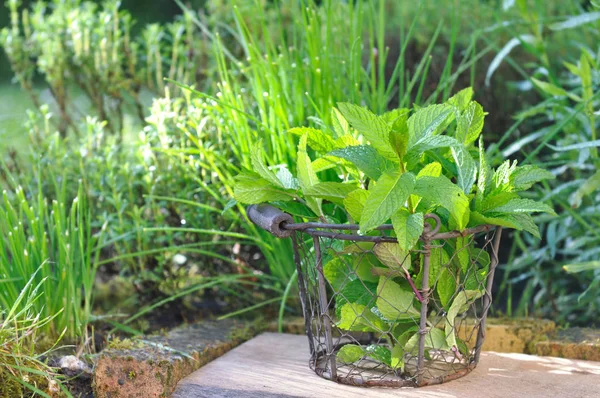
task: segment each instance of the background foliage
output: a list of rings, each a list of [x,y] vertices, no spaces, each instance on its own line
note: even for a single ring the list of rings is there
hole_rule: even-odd
[[[494,167],[509,157],[519,159],[520,165],[538,165],[550,169],[557,178],[542,185],[528,197],[551,204],[559,217],[537,216],[541,240],[524,233],[510,233],[505,239],[502,272],[498,280],[495,313],[552,317],[562,324],[593,325],[600,317],[598,138],[598,113],[600,9],[596,1],[482,0],[435,2],[308,0],[240,0],[233,2],[219,0],[145,3],[126,1],[87,2],[78,0],[39,2],[7,1],[0,41],[6,60],[0,61],[2,78],[13,78],[11,85],[0,86],[0,156],[3,162],[0,183],[5,191],[2,208],[0,282],[10,293],[1,297],[4,314],[32,274],[36,283],[58,284],[67,269],[62,291],[74,299],[63,304],[47,295],[29,305],[49,320],[42,328],[48,335],[82,339],[90,323],[107,332],[140,333],[152,325],[183,320],[181,308],[193,309],[199,316],[236,314],[249,308],[280,317],[297,309],[291,243],[271,237],[245,221],[244,208],[232,202],[234,176],[251,165],[251,148],[261,141],[268,162],[279,170],[295,164],[297,140],[293,127],[325,128],[333,122],[331,110],[340,101],[366,106],[380,114],[397,107],[419,107],[446,100],[463,87],[474,86],[476,99],[488,112],[483,135]],[[113,284],[125,286],[126,294],[113,292]]]

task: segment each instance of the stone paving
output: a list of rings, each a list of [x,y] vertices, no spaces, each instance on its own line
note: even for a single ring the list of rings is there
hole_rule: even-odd
[[[245,343],[193,373],[181,381],[173,395],[174,398],[231,397],[264,397],[268,398],[315,397],[337,398],[392,397],[448,398],[453,397],[556,397],[583,398],[600,396],[600,362],[596,362],[549,357],[539,357],[522,354],[486,352],[482,353],[480,364],[472,373],[463,378],[441,385],[412,389],[396,389],[364,388],[339,385],[319,377],[308,368],[308,343],[306,337],[286,334],[264,333]]]

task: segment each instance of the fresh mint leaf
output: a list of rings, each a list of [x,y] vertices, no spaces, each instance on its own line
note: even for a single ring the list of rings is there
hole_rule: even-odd
[[[339,257],[335,257],[326,262],[323,267],[323,274],[331,286],[334,291],[339,291],[346,282],[353,280],[353,272],[348,263],[344,261]]]
[[[334,150],[328,153],[328,155],[342,158],[352,163],[367,176],[372,179],[377,180],[386,171],[396,166],[396,164],[388,160],[379,154],[373,147],[366,145],[360,145],[356,146],[350,146],[343,148]]]
[[[436,105],[431,105],[418,110],[409,118],[407,122],[409,130],[409,146],[413,146],[418,142],[425,138],[438,134],[447,127],[454,117],[453,107],[451,105],[443,104]]]
[[[350,127],[348,121],[344,117],[339,110],[333,107],[331,113],[331,118],[334,132],[336,133],[337,137],[348,136],[350,135]]]
[[[415,306],[415,297],[412,291],[403,290],[400,286],[392,280],[382,276],[379,281],[377,289],[378,298],[377,299],[377,308],[385,318],[393,322],[400,320],[410,319],[414,320],[419,318],[420,314],[419,310]]]
[[[485,113],[481,105],[476,102],[471,102],[465,110],[459,116],[457,120],[456,139],[460,142],[469,145],[476,141],[479,137],[484,125]]]
[[[424,215],[421,213],[417,213],[411,214],[406,208],[402,208],[392,216],[392,222],[398,241],[400,248],[405,251],[411,250],[415,245],[423,232],[424,226]]]
[[[344,200],[349,194],[357,189],[357,183],[321,182],[320,182],[305,189],[304,194],[309,197],[321,198],[339,204],[343,204]]]
[[[347,195],[343,202],[345,209],[355,222],[360,222],[361,217],[364,209],[364,206],[369,196],[369,192],[365,190],[361,189],[356,189]]]
[[[494,173],[492,178],[492,182],[494,187],[494,191],[503,191],[508,192],[512,191],[512,187],[510,183],[511,176],[516,169],[516,161],[511,163],[511,160],[507,160],[498,167]]]
[[[307,219],[318,218],[311,209],[303,203],[296,201],[272,201],[272,205],[286,213],[303,218],[309,218]]]
[[[410,270],[412,266],[410,252],[401,248],[399,244],[391,242],[381,242],[376,244],[374,250],[376,257],[386,266],[395,270],[401,270],[403,266],[405,270]]]
[[[395,344],[391,352],[391,358],[390,367],[395,370],[398,369],[402,372],[403,372],[404,366],[404,356],[405,352],[404,348],[404,344],[397,343],[399,344]]]
[[[429,330],[425,336],[425,348],[437,350],[449,350],[449,347],[446,341],[446,337],[443,330],[434,327]],[[420,334],[416,333],[407,341],[405,348],[407,353],[409,353],[412,355],[416,355],[418,349]]]
[[[363,358],[366,354],[364,350],[360,345],[352,344],[346,344],[337,352],[336,356],[336,360],[341,363],[346,364],[351,364],[358,361]]]
[[[306,127],[296,127],[287,131],[290,133],[301,137],[302,136],[306,135],[307,139],[307,145],[314,150],[323,154],[324,154],[336,148],[336,145],[333,138],[328,134],[322,130]]]
[[[457,285],[455,276],[446,267],[444,267],[439,275],[436,286],[436,290],[440,299],[442,305],[445,309],[452,298],[456,290]]]
[[[383,118],[362,107],[348,103],[338,103],[339,110],[352,126],[355,129],[366,138],[377,151],[384,157],[390,160],[397,161],[398,157],[390,143],[390,133],[391,127]]]
[[[477,201],[482,201],[489,185],[488,179],[491,177],[491,172],[488,165],[487,165],[484,147],[483,140],[480,136],[479,143],[479,168],[477,186]]]
[[[419,161],[425,152],[435,149],[458,146],[462,145],[454,137],[435,135],[437,136],[427,136],[409,146],[409,148],[403,159],[406,162],[409,169],[413,169]]]
[[[301,137],[298,147],[297,162],[298,180],[303,191],[305,191],[314,185],[319,183],[318,177],[312,167],[311,161],[306,150],[308,136],[306,134]],[[322,200],[317,198],[306,198],[307,204],[312,211],[320,217],[324,217],[322,209]]]
[[[281,166],[278,170],[276,174],[277,179],[279,180],[284,189],[298,190],[300,187],[298,180],[294,177],[286,166]]]
[[[548,171],[535,166],[529,165],[519,167],[513,172],[509,178],[510,185],[512,186],[513,191],[521,191],[528,190],[535,183],[548,179],[554,179],[555,177],[552,173]]]
[[[400,207],[404,206],[409,196],[413,191],[415,184],[415,176],[411,173],[402,173],[398,170],[383,174],[374,186],[369,189],[369,196],[366,201],[363,212],[360,219],[360,230],[365,233],[379,226],[391,217]]]
[[[369,309],[369,308],[363,305],[354,303],[346,303],[341,309],[341,318],[337,325],[337,327],[343,330],[352,331],[375,332],[384,332],[388,330],[389,326]]]
[[[459,187],[451,182],[448,178],[442,175],[438,177],[425,176],[418,179],[413,192],[420,197],[425,198],[442,207],[448,210],[454,222],[452,227],[462,231],[468,223],[469,217],[469,199]]]
[[[556,215],[555,211],[549,206],[543,203],[532,200],[530,199],[516,198],[511,200],[507,203],[501,206],[489,210],[498,213],[530,213],[539,212],[548,213],[552,215]]]
[[[407,151],[409,136],[409,131],[407,122],[410,110],[402,108],[387,113],[383,115],[391,126],[390,135],[390,142],[399,158],[402,159]]]
[[[259,174],[262,178],[266,180],[270,183],[275,186],[284,188],[283,184],[272,170],[270,170],[264,161],[263,156],[262,141],[260,141],[253,146],[251,153],[251,160],[252,166],[255,172]]]
[[[386,365],[391,367],[392,354],[389,349],[380,345],[372,344],[366,347],[366,352],[368,356]]]
[[[377,285],[376,283],[368,282],[358,279],[353,280],[345,283],[340,290],[335,296],[336,307],[339,311],[347,303],[353,303],[363,305],[369,308],[375,306],[375,301]]]
[[[445,338],[448,348],[458,347],[456,336],[455,320],[458,315],[468,310],[470,305],[478,298],[482,296],[484,293],[478,290],[473,291],[469,290],[465,290],[458,293],[454,299],[452,304],[445,318]]]
[[[486,196],[481,200],[476,203],[476,210],[482,213],[485,213],[490,210],[506,204],[514,199],[519,198],[518,194],[511,192],[504,192],[500,191]]]
[[[476,180],[477,166],[475,161],[467,149],[463,146],[456,146],[451,148],[453,157],[455,161],[457,170],[457,184],[467,196],[471,191]]]
[[[265,179],[254,173],[246,172],[236,176],[236,183],[234,187],[234,197],[238,202],[246,204],[257,204],[276,201],[289,201],[294,199],[294,195],[283,190]]]
[[[454,106],[461,112],[465,111],[465,110],[470,104],[474,93],[472,87],[468,87],[460,91],[450,98],[448,99],[447,103]]]

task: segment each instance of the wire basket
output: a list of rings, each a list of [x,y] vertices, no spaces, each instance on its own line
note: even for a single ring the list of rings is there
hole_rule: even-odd
[[[294,223],[293,217],[267,205],[249,206],[248,217],[256,224],[279,238],[292,238],[305,325],[311,354],[310,367],[321,377],[341,383],[355,386],[414,387],[443,383],[466,375],[477,365],[485,336],[485,321],[492,299],[491,291],[501,235],[501,227],[484,225],[462,231],[440,232],[441,221],[436,214],[425,215],[424,231],[414,249],[405,252],[400,249],[391,225],[383,225],[367,236],[358,234],[358,225],[314,223]]]

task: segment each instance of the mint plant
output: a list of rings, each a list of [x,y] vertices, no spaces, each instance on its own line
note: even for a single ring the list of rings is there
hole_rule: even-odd
[[[554,177],[550,172],[534,166],[521,166],[507,159],[496,171],[488,166],[481,136],[485,115],[481,105],[472,100],[473,90],[467,87],[444,103],[410,110],[403,107],[378,116],[365,108],[342,102],[332,112],[333,125],[323,129],[295,128],[289,132],[299,136],[295,177],[285,165],[269,166],[264,158],[260,141],[254,146],[251,160],[252,170],[244,170],[237,178],[234,193],[236,201],[247,204],[269,203],[305,221],[316,220],[334,223],[358,223],[360,234],[372,234],[374,229],[383,224],[392,224],[397,243],[370,243],[343,245],[323,257],[323,273],[336,295],[337,327],[342,330],[381,333],[387,344],[364,347],[347,343],[337,354],[342,362],[353,363],[368,355],[394,369],[403,368],[405,355],[414,352],[418,343],[421,294],[417,288],[422,282],[422,266],[414,254],[419,252],[427,214],[435,214],[441,220],[440,231],[463,231],[468,228],[489,224],[526,231],[538,237],[539,232],[530,214],[538,212],[555,213],[547,204],[521,197],[520,192],[528,190],[534,183]],[[490,256],[480,249],[462,250],[471,243],[465,238],[458,238],[451,246],[432,248],[429,282],[436,300],[444,307],[444,324],[441,328],[431,327],[426,337],[426,347],[455,352],[457,358],[469,353],[466,344],[458,338],[453,321],[486,291],[483,283],[489,270]],[[477,264],[472,270],[472,257]]]

